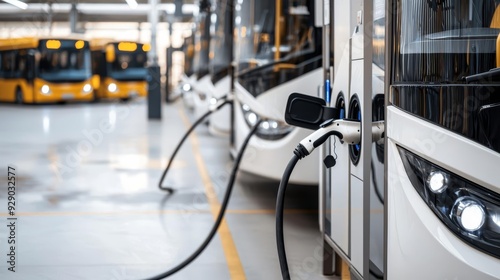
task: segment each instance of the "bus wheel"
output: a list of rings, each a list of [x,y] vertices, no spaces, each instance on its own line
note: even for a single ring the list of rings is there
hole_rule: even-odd
[[[18,104],[23,104],[24,102],[23,98],[23,94],[22,90],[18,87],[16,90],[15,99],[15,103]]]
[[[126,98],[121,98],[121,101],[123,102],[127,102],[131,99],[128,97]]]

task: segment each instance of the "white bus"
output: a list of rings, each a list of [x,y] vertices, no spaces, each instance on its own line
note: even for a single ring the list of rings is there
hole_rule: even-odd
[[[499,58],[500,10],[496,1],[434,1],[401,0],[392,2],[397,4],[390,27],[392,31],[392,42],[388,49],[391,59],[387,69],[389,85],[387,115],[387,157],[388,161],[387,176],[387,229],[388,233],[387,260],[387,275],[389,279],[407,279],[410,270],[413,279],[500,279],[500,177],[498,172],[500,164],[500,89]]]

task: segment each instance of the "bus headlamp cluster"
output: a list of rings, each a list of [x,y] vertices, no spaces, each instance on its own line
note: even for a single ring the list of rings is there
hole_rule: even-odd
[[[270,140],[278,140],[283,138],[291,132],[294,128],[286,124],[286,123],[274,120],[266,120],[261,122],[256,132],[257,136],[263,139]],[[261,118],[254,112],[253,112],[247,104],[242,104],[241,107],[245,121],[250,128],[254,126]]]
[[[185,92],[187,92],[191,91],[192,88],[190,84],[188,83],[184,83],[182,86],[182,90]]]
[[[116,92],[117,90],[118,89],[116,84],[115,83],[111,83],[109,84],[108,85],[107,90],[112,93]]]
[[[500,259],[500,194],[482,187],[450,172],[414,154],[403,148],[398,147],[407,174],[412,184],[422,198],[441,221],[457,236],[469,244]]]
[[[45,95],[47,95],[51,94],[51,90],[49,86],[48,85],[44,85],[40,88],[40,92]]]
[[[85,84],[83,87],[83,92],[87,94],[92,92],[93,89],[91,85],[89,84]]]

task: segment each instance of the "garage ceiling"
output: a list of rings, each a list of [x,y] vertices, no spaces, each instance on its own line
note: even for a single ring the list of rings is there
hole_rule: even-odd
[[[9,4],[0,1],[0,22],[44,22],[49,21],[51,17],[53,22],[68,22],[71,9],[71,4],[75,3],[78,11],[78,22],[147,22],[150,9],[148,4],[148,0],[137,0],[138,6],[132,9],[124,0],[106,0],[102,1],[96,0],[66,0],[40,1],[34,0],[30,1],[24,0],[23,2],[29,4],[27,9],[23,10]],[[160,15],[160,21],[167,21],[175,11],[175,0],[158,0],[158,4],[157,9]],[[197,0],[182,0],[183,5],[182,8],[183,16],[175,21],[188,21],[192,18],[193,12],[197,12]],[[52,17],[50,12],[52,6]],[[51,7],[48,3],[52,3]]]

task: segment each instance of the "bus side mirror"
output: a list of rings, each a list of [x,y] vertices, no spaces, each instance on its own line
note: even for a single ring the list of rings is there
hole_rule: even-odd
[[[319,129],[321,124],[328,120],[340,118],[340,112],[338,109],[330,107],[326,107],[326,103],[324,99],[298,93],[292,93],[288,99],[285,111],[285,120],[288,124],[299,127],[315,130]]]

